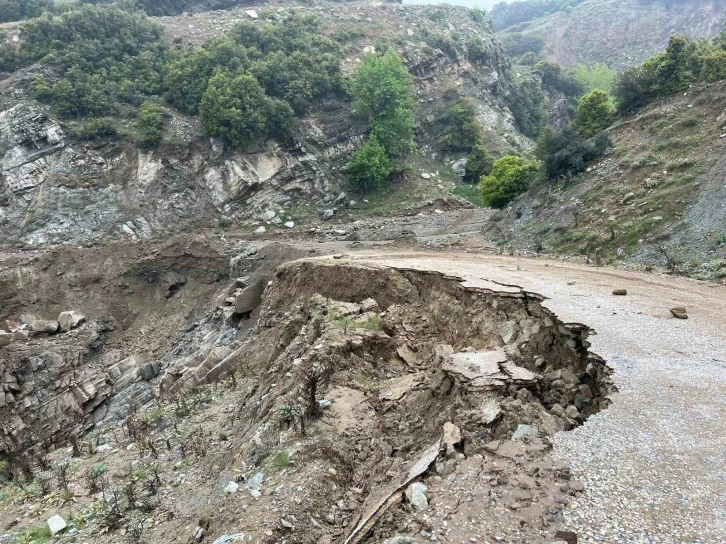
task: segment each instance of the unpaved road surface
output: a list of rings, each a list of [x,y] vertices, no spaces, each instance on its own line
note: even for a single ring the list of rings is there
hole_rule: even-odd
[[[581,536],[579,542],[610,544],[615,543],[709,544],[726,542],[726,287],[674,278],[581,266],[552,261],[465,254],[411,252],[357,253],[350,258],[395,266],[439,271],[461,277],[469,284],[492,288],[491,282],[518,286],[550,298],[545,304],[566,322],[584,322],[598,332],[592,339],[592,350],[606,359],[615,370],[615,382],[619,388],[609,408],[589,418],[582,427],[556,436],[554,455],[570,463],[576,478],[586,483],[586,492],[571,502],[563,523]],[[668,309],[679,304],[688,307],[689,320],[672,319]],[[613,296],[612,289],[627,288],[628,296]]]

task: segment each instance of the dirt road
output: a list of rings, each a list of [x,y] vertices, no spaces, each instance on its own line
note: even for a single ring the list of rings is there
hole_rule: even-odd
[[[378,252],[353,254],[351,258],[402,267],[436,270],[461,277],[468,283],[488,287],[493,282],[517,286],[550,297],[546,305],[565,321],[586,323],[598,332],[592,339],[592,350],[606,359],[615,370],[615,381],[620,391],[612,397],[612,406],[587,420],[585,424],[573,431],[556,435],[554,455],[569,462],[577,478],[586,483],[586,492],[571,503],[563,523],[580,534],[580,542],[608,544],[617,543],[709,544],[726,542],[726,287],[674,278],[587,267],[552,261],[476,255]],[[672,319],[668,308],[685,304],[689,320]],[[613,296],[611,290],[626,287],[628,296]]]

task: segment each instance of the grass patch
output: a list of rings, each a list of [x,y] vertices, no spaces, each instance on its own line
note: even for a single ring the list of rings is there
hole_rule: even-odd
[[[334,325],[345,330],[352,329],[360,329],[377,331],[382,329],[382,321],[380,316],[376,314],[367,319],[362,320],[354,318],[342,318],[333,320]]]
[[[50,541],[52,537],[49,527],[45,524],[35,525],[22,531],[18,534],[17,541],[22,544],[44,544]]]
[[[461,197],[467,200],[477,207],[484,207],[484,205],[481,196],[481,192],[476,184],[460,184],[453,190],[453,194],[457,196]]]
[[[272,464],[278,469],[281,469],[290,463],[290,454],[281,451],[276,453],[272,460]]]

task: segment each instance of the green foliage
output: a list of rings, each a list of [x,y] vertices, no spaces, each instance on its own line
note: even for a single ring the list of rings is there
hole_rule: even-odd
[[[486,10],[478,8],[473,8],[469,10],[469,17],[475,22],[481,24],[486,20]]]
[[[560,131],[554,132],[548,129],[542,135],[538,141],[536,153],[537,157],[543,161],[546,175],[550,180],[562,176],[570,177],[585,170],[588,163],[600,157],[611,144],[608,135],[602,132],[593,138],[587,139],[580,134],[570,126]]]
[[[385,149],[378,141],[375,135],[372,135],[363,147],[353,154],[348,165],[349,178],[353,186],[357,188],[360,192],[365,192],[380,186],[383,182],[392,172],[392,168]]]
[[[478,183],[483,176],[487,176],[491,173],[494,161],[488,150],[482,144],[478,144],[473,147],[467,159],[465,170],[464,180],[473,183]]]
[[[152,101],[147,101],[142,106],[139,111],[137,122],[141,135],[140,144],[144,147],[154,147],[160,143],[163,137],[163,132],[165,112],[161,106]]]
[[[474,115],[474,104],[472,100],[468,98],[461,98],[453,104],[448,115],[449,131],[443,139],[442,144],[443,148],[452,151],[471,151],[473,147],[480,143],[482,139],[481,127]]]
[[[501,42],[504,46],[510,56],[514,57],[518,57],[528,52],[539,54],[544,44],[544,40],[540,37],[524,35],[524,34],[517,32],[507,32],[499,36]]]
[[[615,73],[604,63],[599,63],[589,66],[582,64],[578,64],[573,73],[573,78],[582,88],[587,93],[597,89],[609,93],[612,91],[615,77]]]
[[[726,79],[726,50],[722,49],[716,49],[703,57],[703,61],[701,73],[701,78],[707,82],[712,82]]]
[[[490,58],[491,52],[481,37],[474,35],[466,42],[467,50],[467,57],[474,62],[484,62]]]
[[[414,132],[414,121],[413,116],[414,100],[410,88],[411,78],[401,60],[394,50],[390,49],[381,56],[370,54],[366,56],[353,74],[351,90],[354,101],[353,108],[356,114],[370,125],[372,133],[389,156],[398,156],[412,147]]]
[[[672,36],[665,51],[646,60],[643,65],[626,70],[616,78],[613,90],[617,103],[618,113],[622,115],[630,114],[654,100],[686,89],[689,85],[699,81],[715,81],[726,77],[726,58],[723,54],[723,35],[712,42],[705,40],[694,42],[682,36]]]
[[[522,133],[532,138],[536,138],[545,126],[546,118],[546,112],[544,102],[544,96],[540,87],[534,81],[528,80],[524,80],[519,86],[511,104],[510,108],[514,116],[517,126]]]
[[[522,158],[512,155],[506,155],[495,162],[489,175],[483,177],[480,182],[483,205],[498,208],[502,208],[518,196],[526,191],[536,179],[538,171],[537,165]]]
[[[523,54],[517,61],[519,65],[526,66],[533,66],[538,63],[542,59],[535,53],[531,51]]]
[[[116,123],[112,118],[104,117],[92,119],[83,124],[76,132],[77,137],[83,140],[94,140],[116,136],[118,132],[116,127]]]
[[[227,71],[219,71],[211,79],[202,99],[200,110],[200,120],[208,134],[222,137],[236,146],[243,147],[271,135],[284,133],[292,124],[294,113],[290,106],[278,100],[267,97],[260,83],[252,76],[243,72],[233,74]]]
[[[45,11],[51,11],[54,6],[53,0],[0,0],[0,23],[23,20],[38,17]]]
[[[490,14],[493,29],[497,31],[553,13],[566,10],[580,3],[585,0],[520,0],[511,3],[501,2],[497,4],[491,9]]]
[[[431,48],[439,49],[452,59],[458,58],[458,53],[455,42],[451,35],[447,33],[437,31],[425,30],[424,33],[424,40]]]
[[[581,98],[578,104],[575,121],[573,123],[573,127],[582,135],[588,137],[592,137],[606,128],[612,123],[614,113],[610,105],[609,98],[605,92],[596,89]]]
[[[542,81],[542,85],[559,91],[570,97],[578,97],[582,95],[583,89],[571,76],[564,72],[558,64],[552,61],[541,61],[534,66],[534,69],[538,71],[541,75]]]

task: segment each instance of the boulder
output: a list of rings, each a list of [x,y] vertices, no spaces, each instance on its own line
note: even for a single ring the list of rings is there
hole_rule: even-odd
[[[455,452],[455,446],[461,442],[462,438],[460,429],[457,426],[450,422],[446,422],[443,427],[443,442],[446,446],[446,451],[447,455],[453,455]]]
[[[27,342],[29,338],[29,333],[25,330],[16,330],[13,334],[14,339],[18,341],[25,342]]]
[[[58,320],[60,332],[68,332],[73,329],[77,327],[86,320],[84,315],[74,311],[65,311],[60,313]]]
[[[680,319],[688,319],[687,311],[685,307],[683,306],[676,306],[678,307],[671,308],[670,311],[673,317]]]
[[[288,221],[284,223],[284,225],[286,228],[290,228],[290,229],[294,228],[295,224],[293,221]]]
[[[0,347],[3,347],[8,345],[13,341],[14,337],[15,336],[11,333],[3,331],[0,331]]]
[[[532,438],[537,438],[539,433],[538,428],[532,425],[524,425],[520,424],[512,435],[511,440],[519,440],[525,437]]]
[[[259,17],[258,13],[255,10],[251,9],[245,11],[245,14],[252,19],[258,19]]]
[[[259,280],[243,289],[235,298],[235,313],[240,314],[249,313],[258,307],[261,303],[265,285],[265,279],[259,279]]]
[[[490,425],[494,423],[502,414],[502,412],[499,404],[496,400],[492,398],[482,403],[480,410],[482,418],[482,422],[485,425]]]
[[[266,228],[264,226],[260,226],[253,232],[256,234],[263,234],[266,232]]]
[[[276,217],[276,212],[272,210],[267,210],[260,215],[260,219],[264,221],[270,221]]]
[[[623,296],[627,295],[627,289],[614,289],[612,292],[613,295],[619,296]]]
[[[54,536],[67,528],[67,524],[65,520],[61,516],[56,514],[47,520],[47,523],[50,530],[52,536]]]
[[[36,333],[53,333],[57,332],[59,326],[58,321],[52,320],[48,320],[40,318],[31,314],[25,314],[21,316],[21,323],[26,324],[29,331]]]

